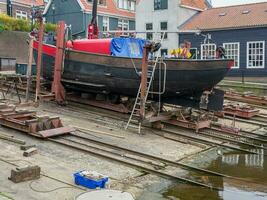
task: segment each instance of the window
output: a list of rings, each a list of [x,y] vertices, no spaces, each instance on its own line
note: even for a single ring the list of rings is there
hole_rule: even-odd
[[[146,31],[152,31],[153,29],[153,24],[151,23],[146,23]],[[146,39],[149,40],[153,40],[153,33],[152,32],[148,32],[147,34],[146,32]]]
[[[135,7],[136,5],[134,0],[117,0],[117,7],[121,9],[127,9],[125,10],[135,11]]]
[[[135,11],[135,7],[136,7],[135,1],[129,1],[129,10],[134,11]]]
[[[212,44],[213,43],[209,44],[202,44],[201,47],[201,59],[214,59],[216,56],[216,44]]]
[[[168,49],[161,49],[161,55],[162,57],[166,57],[168,54]]]
[[[198,57],[197,53],[198,54],[197,48],[190,48],[191,58],[192,59],[197,59]]]
[[[16,10],[16,18],[19,19],[27,20],[28,16],[27,18],[27,12],[18,10]]]
[[[128,32],[127,31],[129,30],[129,21],[127,20],[119,19],[118,22],[118,29],[124,31]],[[121,34],[125,36],[129,34],[127,33],[124,32],[125,33]]]
[[[109,17],[105,16],[103,16],[103,30],[101,30],[105,32],[109,31]]]
[[[103,26],[102,24],[103,37],[109,37],[109,32],[108,34],[109,28],[109,17],[105,16],[103,16]]]
[[[146,23],[146,30],[153,30],[153,24],[151,23]]]
[[[106,6],[106,0],[98,0],[98,4],[101,5]],[[88,2],[92,3],[94,1],[92,0],[88,0]]]
[[[168,27],[168,23],[166,22],[161,22],[160,25],[161,31],[163,31],[167,31]],[[163,33],[161,34],[161,38],[163,38],[163,34],[164,35],[164,39],[167,39],[167,33],[165,32],[165,34]]]
[[[233,67],[234,68],[239,68],[239,59],[240,55],[239,57],[240,51],[240,44],[238,43],[224,43],[223,46],[225,48],[226,52],[226,57],[229,59],[234,59],[235,63]]]
[[[154,10],[157,10],[168,9],[168,0],[154,0]]]
[[[263,41],[260,41],[256,42],[247,42],[247,68],[264,68],[264,66],[265,58],[264,60],[265,54],[265,42]]]

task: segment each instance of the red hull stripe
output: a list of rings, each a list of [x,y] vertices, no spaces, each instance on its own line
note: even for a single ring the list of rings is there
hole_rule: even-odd
[[[43,44],[43,53],[51,56],[55,57],[56,53],[56,47],[51,46],[46,44]],[[38,41],[34,41],[33,45],[34,49],[38,50],[38,43],[39,43]]]

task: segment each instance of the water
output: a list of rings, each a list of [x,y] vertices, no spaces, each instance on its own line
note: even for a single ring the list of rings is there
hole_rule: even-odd
[[[244,180],[238,180],[226,178],[206,176],[204,175],[198,175],[198,179],[200,179],[205,182],[211,183],[215,186],[223,189],[223,191],[214,191],[204,188],[187,184],[179,184],[171,188],[166,192],[164,194],[165,197],[175,197],[182,200],[267,200],[267,161],[266,156],[261,155],[247,154],[240,154],[234,152],[228,153],[221,156],[211,162],[207,169],[236,177],[242,178]],[[257,150],[258,152],[263,153],[263,150]],[[196,176],[196,174],[191,173],[190,175]]]

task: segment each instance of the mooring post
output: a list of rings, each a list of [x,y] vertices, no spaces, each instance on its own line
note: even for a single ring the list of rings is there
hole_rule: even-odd
[[[27,69],[26,77],[27,75],[27,82],[26,93],[26,97],[25,101],[28,102],[29,100],[30,89],[31,83],[32,68],[33,52],[33,42],[34,38],[30,36],[29,45],[28,60],[29,58],[28,62]]]
[[[64,52],[65,44],[64,46],[65,38],[65,23],[64,21],[60,21],[59,23],[58,21],[57,32],[56,52],[54,71],[54,74],[52,86],[52,93],[54,93],[56,102],[61,103],[63,103],[65,100],[65,90],[61,82],[62,68],[64,57]]]
[[[36,84],[36,91],[35,102],[39,101],[38,100],[38,98],[40,91],[40,84],[41,70],[42,62],[43,46],[44,29],[43,19],[41,18],[39,18],[40,28],[39,26],[38,41],[38,52],[37,63],[37,67]]]

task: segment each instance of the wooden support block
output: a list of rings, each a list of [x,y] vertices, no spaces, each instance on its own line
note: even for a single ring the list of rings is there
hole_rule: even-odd
[[[23,152],[23,156],[28,157],[32,156],[33,155],[37,154],[37,148],[32,147],[32,148],[29,149]]]
[[[28,150],[28,149],[36,147],[36,145],[23,145],[19,147],[21,148],[20,149],[24,151]]]
[[[152,123],[152,128],[158,129],[161,130],[164,128],[164,124],[163,124],[159,121],[155,122]]]
[[[16,168],[15,170],[11,170],[11,175],[8,179],[15,183],[25,182],[26,181],[39,179],[40,177],[41,168],[38,166],[26,166],[28,167]]]

